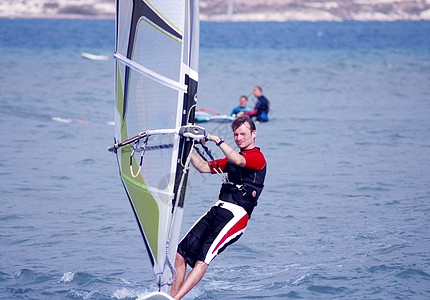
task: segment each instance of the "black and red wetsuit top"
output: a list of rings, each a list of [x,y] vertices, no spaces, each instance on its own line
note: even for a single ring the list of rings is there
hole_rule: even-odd
[[[209,166],[211,167],[211,172],[215,174],[215,169],[219,167],[224,172],[228,173],[228,182],[223,184],[220,191],[219,199],[228,202],[234,203],[244,208],[250,216],[254,208],[257,204],[258,199],[263,189],[266,172],[266,160],[259,148],[256,147],[252,149],[241,151],[240,154],[244,156],[246,161],[245,166],[241,167],[229,161],[227,157],[214,161],[209,162]]]

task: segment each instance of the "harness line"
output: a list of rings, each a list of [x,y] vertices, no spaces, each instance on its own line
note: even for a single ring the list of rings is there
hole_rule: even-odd
[[[140,140],[140,138],[136,140],[135,144],[130,146],[133,149],[130,156],[130,172],[133,178],[136,178],[140,173],[142,167],[144,156],[146,150],[146,146],[148,141],[148,135],[145,135],[144,137],[144,141],[142,146],[140,146],[140,151],[141,151],[139,167],[136,173],[133,172],[133,158],[136,151],[137,149],[138,151],[138,147]]]

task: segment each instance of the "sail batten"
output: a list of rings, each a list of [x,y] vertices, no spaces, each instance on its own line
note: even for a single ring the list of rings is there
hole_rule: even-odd
[[[193,128],[198,79],[198,2],[193,0],[116,0],[115,77],[115,144],[109,150],[116,153],[121,179],[146,246],[157,282],[160,290],[167,291],[175,276],[173,266],[181,226],[192,144],[194,140],[202,136],[201,129]]]
[[[114,56],[117,60],[122,62],[124,64],[133,69],[141,74],[151,78],[165,85],[177,90],[182,91],[186,91],[188,87],[183,84],[178,83],[178,82],[165,77],[143,66],[138,64],[127,58],[118,53],[115,53]]]

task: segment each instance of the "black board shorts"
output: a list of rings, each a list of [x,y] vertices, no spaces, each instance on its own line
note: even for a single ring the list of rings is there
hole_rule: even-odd
[[[178,245],[178,251],[192,268],[198,260],[205,262],[208,266],[211,261],[229,245],[237,241],[244,232],[249,218],[247,213],[242,207],[232,203],[226,202],[220,200],[205,214],[194,224]]]

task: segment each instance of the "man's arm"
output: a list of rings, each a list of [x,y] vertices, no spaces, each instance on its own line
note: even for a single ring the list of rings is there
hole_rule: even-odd
[[[252,109],[252,110],[245,112],[242,114],[249,116],[253,116],[257,114],[258,113],[258,109]]]
[[[191,162],[193,165],[199,172],[204,173],[210,173],[211,171],[208,163],[194,151],[192,153]]]
[[[228,159],[228,160],[237,165],[242,167],[246,165],[246,160],[243,155],[242,155],[225,142],[224,142],[219,145],[219,146]],[[214,141],[217,145],[221,140],[221,138],[217,136],[209,134],[208,137],[209,140]],[[209,170],[210,172],[210,169],[208,165]]]

